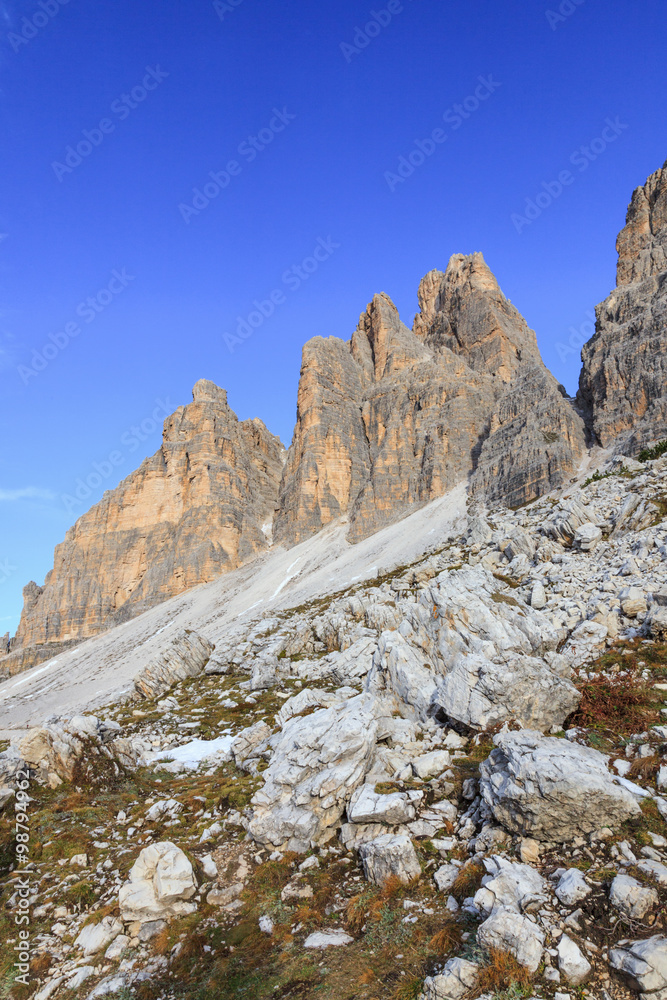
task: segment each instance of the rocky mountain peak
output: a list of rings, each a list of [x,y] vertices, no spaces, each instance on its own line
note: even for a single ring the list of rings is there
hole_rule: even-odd
[[[645,183],[634,191],[627,213],[626,225],[619,235],[616,246],[619,255],[617,271],[617,286],[626,285],[667,271],[667,161],[663,167],[652,174]]]
[[[398,372],[410,364],[430,357],[430,353],[401,321],[396,307],[388,295],[382,293],[375,296],[361,317],[351,342],[351,352],[353,357],[371,377],[372,381],[378,381]]]
[[[193,390],[193,403],[180,407],[165,420],[162,447],[75,523],[55,552],[54,565],[42,588],[31,582],[24,590],[24,609],[10,655],[2,661],[6,673],[33,665],[170,597],[237,567],[269,544],[265,527],[271,524],[278,504],[278,492],[285,456],[284,446],[258,421],[240,422],[227,403],[227,393],[209,380],[199,380]]]
[[[524,362],[540,360],[536,337],[518,311],[505,297],[481,253],[451,256],[446,272],[432,271],[421,281],[419,292],[420,312],[414,322],[414,333],[436,352],[445,348],[462,357],[473,370],[494,376],[506,383],[510,382]]]
[[[578,399],[596,443],[634,457],[643,449],[667,437],[667,165],[650,176],[644,185],[635,190],[627,214],[626,224],[617,241],[618,254],[617,287],[597,309],[596,333],[582,350],[583,367],[581,372]]]
[[[194,403],[201,404],[210,403],[223,407],[227,405],[227,393],[225,389],[218,386],[212,381],[205,379],[200,379],[193,388],[192,394]]]

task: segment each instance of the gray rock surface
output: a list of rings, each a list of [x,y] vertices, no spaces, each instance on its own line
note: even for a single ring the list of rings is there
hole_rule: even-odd
[[[658,935],[642,940],[630,940],[620,941],[617,947],[610,950],[609,961],[611,966],[624,976],[634,990],[641,993],[643,1000],[663,1000],[667,994],[667,937]]]
[[[170,641],[162,652],[155,657],[137,676],[134,682],[135,690],[145,698],[156,698],[166,693],[177,681],[202,674],[214,649],[214,645],[202,635],[194,631],[183,629]]]
[[[461,1000],[469,992],[475,988],[479,975],[479,967],[476,963],[458,957],[447,960],[443,972],[436,976],[427,977],[424,983],[424,993],[427,1000]]]
[[[610,902],[618,909],[632,919],[642,920],[657,906],[659,899],[657,891],[653,888],[644,886],[634,878],[624,873],[620,873],[613,879],[610,891]]]
[[[545,941],[545,934],[541,927],[525,916],[505,907],[498,907],[479,927],[477,934],[478,944],[487,951],[493,949],[511,954],[518,962],[532,973],[536,972],[541,959]]]
[[[385,834],[361,846],[359,852],[366,878],[371,882],[377,885],[381,885],[392,875],[397,877],[401,882],[408,883],[421,874],[421,869],[414,846],[410,838],[406,835],[395,836],[390,834]]]
[[[494,738],[495,747],[488,760],[481,765],[481,792],[497,821],[508,831],[546,841],[570,841],[577,835],[588,834],[604,826],[616,826],[641,812],[634,797],[615,782],[608,769],[606,759],[598,751],[562,740],[542,736],[539,732],[523,731],[516,733],[503,733]]]
[[[130,871],[128,880],[121,888],[119,894],[119,906],[122,920],[127,923],[144,923],[186,915],[195,911],[196,905],[190,901],[195,894],[197,886],[191,863],[182,850],[170,842],[162,842],[142,849],[137,860]]]
[[[260,844],[303,850],[330,837],[343,814],[351,795],[363,781],[368,769],[377,731],[376,704],[372,696],[359,696],[337,708],[322,709],[308,716],[292,718],[271,742],[273,753],[269,768],[263,773],[265,784],[252,799],[253,815],[249,827],[250,834]]]

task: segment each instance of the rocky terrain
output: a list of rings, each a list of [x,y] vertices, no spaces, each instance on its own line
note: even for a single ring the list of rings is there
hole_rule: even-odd
[[[233,620],[212,639],[193,629],[175,630],[141,666],[126,697],[73,717],[62,713],[17,734],[1,757],[4,939],[19,942],[13,920],[22,886],[30,885],[31,987],[16,982],[10,952],[4,959],[5,983],[17,997],[241,997],[422,998],[588,996],[664,1000],[667,936],[667,460],[609,459],[592,475],[516,511],[487,510],[471,497],[466,517],[444,545],[412,562],[309,602]],[[17,819],[30,827],[30,854],[17,866],[12,830]],[[28,795],[19,787],[18,775],[29,774]]]
[[[281,445],[257,422],[238,423],[217,386],[198,382],[194,402],[166,422],[164,449],[73,527],[44,588],[30,587],[12,670],[57,649],[58,656],[0,683],[4,741],[0,747],[0,922],[6,947],[0,957],[0,990],[18,1000],[289,998],[339,1000],[667,1000],[667,440],[662,436],[662,383],[666,218],[664,169],[635,194],[619,244],[619,288],[598,311],[597,332],[586,350],[577,410],[543,366],[533,333],[502,293],[480,254],[456,257],[422,281],[414,329],[405,328],[387,295],[374,297],[350,342],[316,339],[305,346],[295,436],[285,463]],[[92,561],[106,569],[91,592]]]
[[[284,448],[259,420],[240,422],[229,407],[225,391],[205,380],[194,386],[192,404],[180,408],[166,420],[162,448],[78,520],[55,553],[54,567],[42,588],[31,582],[24,590],[24,609],[11,654],[0,659],[0,673],[5,676],[43,661],[122,620],[138,614],[169,597],[233,569],[269,546],[284,458]]]

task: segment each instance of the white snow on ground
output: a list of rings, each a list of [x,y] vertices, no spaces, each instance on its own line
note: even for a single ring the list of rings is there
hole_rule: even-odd
[[[219,756],[225,757],[229,754],[234,737],[230,734],[211,741],[197,739],[172,749],[144,754],[144,759],[147,764],[169,760],[180,764],[189,770],[196,770],[199,765],[203,763],[211,764]]]
[[[196,587],[40,666],[0,683],[0,739],[39,724],[52,714],[74,714],[95,709],[130,691],[134,677],[180,628],[193,628],[217,644],[232,624],[254,606],[257,619],[332,593],[419,559],[425,552],[436,550],[465,529],[467,489],[464,483],[449,493],[353,546],[346,540],[347,522],[337,522],[290,550],[278,546],[211,583]],[[49,687],[46,691],[41,675],[49,670]]]

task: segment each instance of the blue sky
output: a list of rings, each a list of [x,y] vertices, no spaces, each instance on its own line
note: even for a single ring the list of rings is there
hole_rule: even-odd
[[[239,418],[260,416],[288,445],[293,428],[301,346],[312,335],[349,337],[365,304],[379,290],[389,293],[410,325],[420,277],[433,267],[445,268],[451,253],[482,250],[506,294],[535,328],[545,361],[572,393],[577,385],[580,343],[594,306],[614,287],[615,243],[632,190],[667,159],[665,132],[667,31],[662,0],[524,0],[449,2],[442,0],[330,0],[326,4],[245,0],[148,3],[144,0],[0,0],[0,102],[4,160],[0,180],[0,631],[16,629],[26,581],[44,582],[56,545],[79,514],[159,447],[164,411],[190,401],[193,382],[205,376],[226,387]],[[82,481],[100,482],[77,506],[70,501]],[[236,330],[258,307],[270,316],[252,315],[253,334],[243,340]]]

